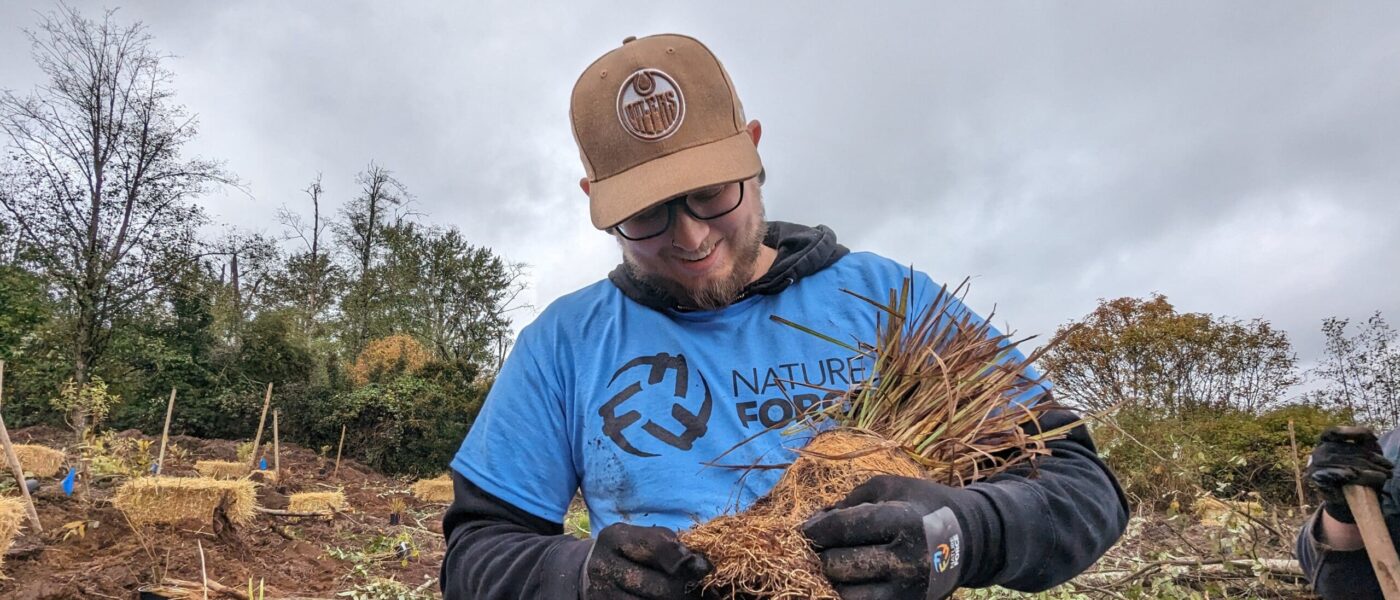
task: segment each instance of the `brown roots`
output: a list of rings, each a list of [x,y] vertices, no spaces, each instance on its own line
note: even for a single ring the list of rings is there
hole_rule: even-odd
[[[820,600],[840,600],[822,572],[821,563],[798,527],[817,512],[843,499],[854,489],[876,475],[885,474],[918,477],[926,476],[925,471],[896,445],[878,437],[848,429],[839,429],[817,434],[769,493],[740,514],[721,516],[681,534],[681,542],[707,557],[715,569],[703,582],[707,597],[777,600],[815,599]]]

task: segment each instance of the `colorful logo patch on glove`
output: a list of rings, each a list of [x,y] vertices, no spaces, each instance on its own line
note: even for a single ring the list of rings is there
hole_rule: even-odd
[[[934,571],[940,573],[944,572],[949,568],[950,564],[951,549],[948,544],[939,544],[935,549],[931,557]]]

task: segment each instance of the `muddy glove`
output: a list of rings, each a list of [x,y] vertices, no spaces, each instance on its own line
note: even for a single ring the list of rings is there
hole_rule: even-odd
[[[835,506],[814,516],[801,527],[820,557],[825,574],[843,600],[917,600],[945,598],[965,582],[968,563],[979,560],[981,540],[965,537],[971,519],[996,518],[989,501],[979,492],[954,488],[931,481],[895,476],[877,476],[859,487]]]
[[[1363,427],[1331,427],[1324,431],[1310,458],[1306,474],[1312,486],[1319,491],[1324,500],[1323,510],[1339,522],[1353,524],[1355,520],[1345,498],[1343,488],[1348,485],[1361,485],[1379,490],[1391,475],[1395,465],[1384,457],[1375,435],[1371,430]]]
[[[699,598],[699,582],[713,568],[704,557],[681,544],[673,531],[660,527],[644,527],[616,522],[600,531],[585,565],[584,596],[585,600],[633,600],[637,599],[662,600]]]

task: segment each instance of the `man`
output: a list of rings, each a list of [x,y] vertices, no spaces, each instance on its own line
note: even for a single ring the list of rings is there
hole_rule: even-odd
[[[1306,475],[1310,483],[1323,497],[1323,504],[1301,528],[1297,540],[1297,554],[1305,574],[1319,595],[1327,599],[1379,599],[1383,596],[1343,490],[1347,485],[1360,485],[1378,490],[1386,525],[1393,541],[1400,541],[1400,490],[1393,474],[1396,460],[1400,457],[1400,435],[1394,429],[1378,440],[1371,430],[1361,427],[1340,427],[1325,430],[1311,456]]]
[[[585,598],[589,600],[694,598],[711,564],[678,541],[676,531],[748,505],[771,488],[780,472],[717,467],[787,462],[803,440],[780,431],[838,394],[868,374],[869,365],[828,343],[771,321],[774,314],[842,336],[872,334],[878,318],[873,308],[841,292],[845,288],[879,299],[900,286],[911,270],[894,261],[839,246],[831,229],[765,221],[761,188],[765,176],[757,150],[762,131],[758,121],[747,121],[731,80],[713,53],[692,37],[662,35],[628,40],[587,67],[574,86],[571,103],[572,128],[583,160],[592,224],[616,237],[624,262],[606,279],[556,301],[523,331],[452,466],[456,497],[443,522],[449,548],[441,573],[446,598]],[[959,586],[999,585],[1032,591],[1059,584],[1087,567],[1122,534],[1127,503],[1081,425],[1040,461],[963,489],[910,478],[878,477],[804,527],[832,583],[844,599],[942,598]],[[581,541],[562,535],[561,521],[577,490],[589,509],[593,538]],[[925,306],[938,289],[927,276],[916,272],[914,298]],[[1041,422],[1046,428],[1070,424],[1076,416],[1054,409]],[[1048,390],[1040,388],[1020,402],[1048,402]]]

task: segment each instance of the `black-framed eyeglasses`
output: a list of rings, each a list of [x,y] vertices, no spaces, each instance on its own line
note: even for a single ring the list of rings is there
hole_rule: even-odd
[[[672,199],[652,207],[624,221],[615,228],[623,238],[632,241],[640,241],[658,236],[668,230],[674,220],[676,207],[680,206],[692,217],[698,220],[712,220],[725,216],[739,207],[742,203],[744,196],[744,182],[737,182],[739,189],[736,199],[731,198],[730,188],[731,184],[725,184],[695,191]]]

